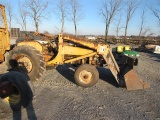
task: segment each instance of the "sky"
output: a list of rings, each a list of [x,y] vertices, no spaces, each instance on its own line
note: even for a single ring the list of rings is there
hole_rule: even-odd
[[[103,18],[99,15],[99,11],[102,5],[102,0],[79,0],[80,3],[82,7],[82,10],[84,15],[83,19],[78,22],[77,28],[78,30],[78,34],[89,35],[104,35],[105,33],[105,24],[102,19]],[[53,11],[56,7],[57,1],[59,0],[49,0],[50,4],[49,8],[50,12],[49,11],[49,16],[47,16],[47,19],[42,20],[39,24],[39,31],[42,32],[47,31],[50,33],[54,34],[58,34],[59,33],[61,28],[61,24],[57,16]],[[132,19],[131,20],[128,27],[128,36],[133,35],[138,35],[139,33],[139,27],[141,19],[140,16],[142,6],[148,1],[148,4],[153,6],[157,6],[158,4],[157,0],[144,0],[139,7],[135,12]],[[158,26],[158,21],[157,19],[149,9],[147,11],[145,22],[145,26],[150,28],[150,33],[156,33],[153,35],[160,35],[160,26]],[[64,31],[68,33],[74,34],[74,27],[72,22],[66,21],[64,27]],[[18,10],[18,0],[8,0],[12,5],[14,8],[15,15],[18,14],[16,10],[17,8]],[[115,29],[115,25],[116,21],[114,21],[113,23],[112,21],[109,31],[109,35],[116,35]],[[27,30],[34,31],[35,31],[35,28],[31,19],[29,19],[27,25]],[[121,25],[124,26],[125,20],[125,16],[126,16],[125,12],[125,8],[124,6],[122,13],[122,20]],[[21,26],[17,24],[16,21],[13,21],[12,26],[16,28],[19,27]],[[119,34],[120,35],[124,35],[124,28],[122,28]],[[2,1],[4,0],[0,0],[0,4]],[[160,9],[160,5],[159,3],[159,7]],[[19,0],[22,1],[24,0]],[[117,16],[119,15],[118,13]]]

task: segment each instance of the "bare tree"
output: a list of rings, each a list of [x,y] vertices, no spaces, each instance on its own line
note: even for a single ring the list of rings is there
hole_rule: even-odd
[[[141,20],[139,28],[140,28],[139,35],[139,40],[141,38],[143,31],[147,31],[146,32],[148,31],[147,28],[145,28],[146,15],[147,11],[147,6],[145,4],[142,8],[141,14],[140,18],[141,16]],[[140,42],[141,44],[141,39]]]
[[[114,19],[114,18],[116,15],[121,9],[122,1],[124,0],[104,0],[103,3],[103,5],[100,9],[100,14],[103,18],[106,24],[105,35],[105,44],[107,42],[107,38],[109,30],[109,28],[111,23]]]
[[[115,30],[117,38],[119,35],[120,30],[124,27],[121,25],[121,22],[122,14],[120,14],[119,18],[116,22],[115,25],[116,23],[116,29]]]
[[[135,12],[137,8],[140,3],[139,4],[138,0],[127,0],[126,7],[127,8],[126,11],[126,17],[125,30],[125,35],[124,35],[126,39],[128,28],[129,23],[133,16],[133,15]]]
[[[28,12],[27,11],[23,4],[24,3],[19,2],[18,5],[19,5],[18,8],[19,6],[18,11],[19,14],[16,18],[17,23],[22,27],[22,30],[26,31],[27,19]]]
[[[39,30],[39,23],[42,19],[46,18],[47,14],[46,11],[47,13],[48,2],[43,0],[26,0],[26,2],[25,0],[26,6],[28,10],[27,12],[30,18],[33,19],[35,27],[36,27],[36,32],[40,31]]]
[[[151,30],[150,27],[145,27],[141,35],[144,36],[146,36],[147,33],[152,34],[154,33],[148,33],[152,31]]]
[[[152,36],[156,33],[150,33],[146,36],[148,37]]]
[[[159,25],[160,27],[160,10],[159,6],[160,8],[160,3],[157,4],[159,5],[154,5],[154,7],[149,6],[149,7],[153,14],[158,20]],[[157,2],[159,2],[158,0]],[[159,7],[156,7],[157,6]]]
[[[65,32],[64,31],[64,28],[65,20],[67,16],[68,9],[66,0],[59,0],[58,2],[56,11],[54,11],[57,15],[57,16],[61,23],[61,33]]]
[[[81,19],[82,21],[83,15],[82,8],[78,0],[69,0],[70,9],[70,13],[71,13],[69,17],[69,20],[70,18],[73,23],[74,23],[75,35],[77,38],[77,24]]]
[[[153,10],[152,8],[152,11],[154,15],[158,20],[159,22],[159,26],[160,24],[160,10],[157,9]]]

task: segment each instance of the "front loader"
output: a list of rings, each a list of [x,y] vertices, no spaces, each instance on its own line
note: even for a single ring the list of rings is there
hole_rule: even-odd
[[[127,56],[122,56],[122,58],[117,63],[112,53],[110,46],[107,44],[99,44],[91,42],[87,42],[86,40],[82,39],[74,38],[73,36],[69,35],[65,35],[59,34],[55,40],[58,43],[53,43],[58,46],[58,49],[55,57],[51,60],[47,62],[47,66],[57,65],[67,63],[80,65],[75,72],[75,75],[74,75],[76,83],[81,86],[86,87],[95,85],[99,78],[99,75],[97,70],[96,67],[103,66],[103,64],[107,64],[108,67],[111,71],[118,84],[121,86],[126,86],[127,90],[132,90],[148,88],[149,84],[144,82],[135,72],[133,69],[134,61],[133,59]]]
[[[19,41],[18,46],[31,45],[35,45],[31,47],[40,48],[41,52],[43,55],[46,62],[46,66],[55,66],[63,64],[69,64],[67,63],[74,65],[79,66],[76,70],[74,76],[75,80],[77,84],[83,87],[88,87],[92,86],[96,84],[99,78],[99,74],[96,68],[96,67],[100,67],[104,65],[102,64],[107,64],[108,67],[111,71],[117,82],[120,86],[126,86],[127,90],[132,90],[148,88],[149,84],[145,83],[135,72],[133,69],[134,62],[133,58],[124,55],[121,58],[118,62],[115,59],[112,53],[110,46],[107,44],[99,44],[91,42],[88,41],[84,39],[76,38],[74,36],[70,35],[58,34],[60,35],[55,36],[51,38],[50,36],[44,35],[43,40],[45,44],[36,45],[32,44],[36,41],[25,42],[27,41],[20,42]],[[38,35],[42,35],[44,34],[40,34]]]

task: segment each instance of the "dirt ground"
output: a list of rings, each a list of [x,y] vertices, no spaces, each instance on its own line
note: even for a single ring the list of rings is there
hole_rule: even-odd
[[[74,82],[74,68],[72,66],[66,65],[59,66],[55,69],[46,70],[44,75],[38,83],[34,83],[35,89],[35,96],[33,101],[31,105],[25,109],[22,109],[22,111],[14,112],[1,107],[0,110],[0,119],[3,120],[11,120],[9,119],[17,120],[21,118],[24,120],[26,119],[33,120],[37,119],[40,120],[123,120],[160,120],[160,101],[159,103],[160,95],[159,89],[160,87],[160,55],[151,53],[140,53],[139,64],[138,66],[134,68],[142,79],[150,84],[151,88],[143,90],[128,91],[124,88],[119,88],[110,71],[106,68],[99,68],[100,78],[98,83],[93,87],[88,88],[84,88],[77,86]],[[1,71],[3,66],[1,64]]]

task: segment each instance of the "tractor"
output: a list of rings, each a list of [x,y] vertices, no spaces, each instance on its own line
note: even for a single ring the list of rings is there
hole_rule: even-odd
[[[140,88],[144,88],[145,84],[146,83],[139,79],[133,80],[129,79],[130,75],[131,72],[133,77],[137,73],[133,70],[134,60],[130,57],[123,55],[122,56],[118,63],[116,61],[113,55],[110,45],[106,44],[96,43],[88,41],[83,38],[74,37],[73,35],[63,34],[59,34],[54,36],[50,35],[47,35],[39,33],[34,33],[35,36],[40,35],[42,40],[31,40],[27,36],[25,40],[19,42],[13,47],[10,46],[9,38],[9,34],[5,12],[5,7],[1,5],[2,16],[1,18],[4,23],[0,33],[0,40],[1,44],[0,49],[1,49],[0,56],[0,61],[3,62],[5,61],[8,67],[9,68],[15,66],[9,61],[14,60],[18,63],[17,70],[22,71],[25,69],[29,76],[31,81],[35,81],[39,79],[43,74],[47,66],[52,66],[66,64],[79,65],[75,73],[75,79],[78,84],[84,87],[93,86],[95,82],[99,79],[99,75],[96,67],[100,67],[106,64],[111,71],[117,82],[125,81],[127,89],[131,89],[127,84],[133,81],[135,81],[131,84],[136,84],[136,81],[140,81],[144,84],[139,84]],[[89,72],[91,68],[95,72]],[[83,81],[83,78],[87,78],[88,79]],[[96,79],[92,78],[97,75]],[[9,54],[5,57],[5,53]],[[89,81],[85,83],[84,81]],[[127,80],[125,79],[127,76]],[[84,67],[89,66],[91,67]],[[96,73],[96,75],[93,74]]]
[[[140,89],[149,88],[149,84],[143,81],[136,73],[133,69],[134,61],[132,58],[124,55],[121,58],[118,63],[116,61],[113,55],[111,48],[109,44],[96,43],[87,41],[83,38],[76,37],[72,35],[66,34],[51,35],[47,35],[35,32],[33,36],[41,36],[41,40],[33,40],[28,37],[22,41],[17,42],[15,46],[10,45],[9,35],[6,17],[5,11],[5,7],[2,5],[0,5],[0,15],[1,13],[0,19],[2,25],[0,28],[0,62],[6,62],[8,69],[13,68],[20,72],[25,71],[29,77],[30,81],[37,81],[43,74],[47,67],[51,66],[55,66],[65,64],[69,64],[78,66],[74,74],[75,81],[79,86],[86,87],[92,87],[98,82],[99,78],[99,73],[96,67],[102,67],[104,63],[107,65],[113,75],[119,86],[125,86],[129,90],[135,90]],[[0,81],[0,88],[3,83],[3,81]]]

